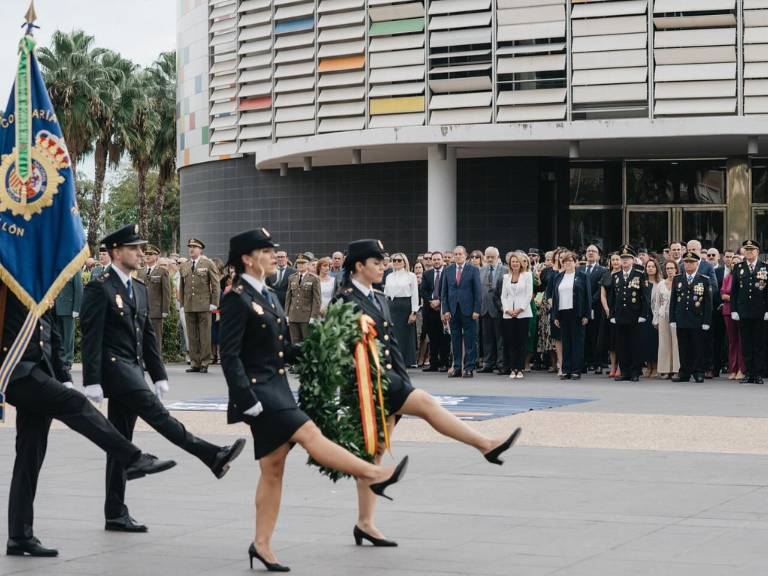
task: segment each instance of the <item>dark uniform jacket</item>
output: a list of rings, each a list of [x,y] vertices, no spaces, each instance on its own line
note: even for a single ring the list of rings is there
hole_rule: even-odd
[[[163,267],[156,264],[153,268],[151,274],[148,274],[150,268],[146,267],[141,269],[137,274],[137,278],[143,282],[147,288],[148,292],[149,306],[149,317],[153,319],[161,319],[164,314],[169,314],[172,297],[172,293],[169,274],[168,270]]]
[[[240,279],[224,297],[221,304],[220,347],[221,363],[229,391],[228,423],[235,423],[243,420],[243,412],[261,401],[265,413],[296,408],[297,404],[290,389],[286,372],[286,363],[293,362],[300,352],[300,347],[291,343],[286,317],[275,292],[269,288],[272,305],[247,281]]]
[[[669,319],[670,323],[676,323],[677,329],[701,329],[703,325],[711,326],[713,307],[711,284],[709,277],[697,272],[689,284],[686,272],[676,276],[673,280],[670,303]]]
[[[731,310],[738,313],[740,319],[763,319],[765,314],[768,310],[768,264],[758,261],[755,264],[754,272],[750,272],[749,264],[745,259],[732,270]]]
[[[633,268],[630,272],[626,281],[622,270],[613,274],[611,288],[608,295],[610,318],[615,319],[617,325],[637,324],[640,317],[647,319],[649,307],[643,287],[644,274]]]
[[[110,269],[85,287],[81,319],[82,335],[83,381],[85,386],[100,384],[106,397],[114,397],[133,391],[146,389],[143,364],[154,382],[168,379],[157,345],[155,334],[149,319],[149,306],[146,286],[137,279],[132,280],[134,301],[129,297],[127,289],[115,271]]]
[[[53,310],[49,310],[36,323],[30,342],[10,378],[10,382],[29,376],[35,368],[42,369],[46,374],[55,378],[61,382],[71,382],[72,378],[60,355],[60,336],[53,317]],[[8,289],[2,338],[2,344],[0,350],[0,365],[4,361],[29,313],[29,309]]]

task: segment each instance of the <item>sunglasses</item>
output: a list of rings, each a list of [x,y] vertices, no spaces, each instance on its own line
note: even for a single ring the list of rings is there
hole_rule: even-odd
[[[404,262],[404,260],[400,258],[395,258],[391,260],[393,261],[391,262],[402,262],[400,263]]]

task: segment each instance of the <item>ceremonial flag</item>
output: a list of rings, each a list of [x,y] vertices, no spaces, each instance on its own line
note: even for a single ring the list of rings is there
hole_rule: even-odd
[[[77,205],[74,179],[69,154],[34,53],[35,43],[33,36],[34,10],[31,6],[27,15],[26,32],[19,45],[19,57],[15,83],[4,114],[0,118],[0,280],[31,310],[15,341],[4,343],[9,349],[0,366],[0,393],[4,392],[12,372],[26,349],[38,318],[50,308],[61,289],[82,266],[90,254]]]

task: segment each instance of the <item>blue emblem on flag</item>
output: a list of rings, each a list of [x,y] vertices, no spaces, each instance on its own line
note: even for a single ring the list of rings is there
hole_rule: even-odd
[[[0,117],[0,279],[31,312],[13,342],[3,343],[10,348],[0,364],[0,392],[4,391],[14,369],[25,350],[37,319],[50,308],[61,289],[80,269],[89,255],[85,234],[77,205],[74,179],[69,154],[34,53],[35,42],[32,36],[32,19],[28,15],[27,30],[19,45],[19,58],[15,83],[5,111]]]

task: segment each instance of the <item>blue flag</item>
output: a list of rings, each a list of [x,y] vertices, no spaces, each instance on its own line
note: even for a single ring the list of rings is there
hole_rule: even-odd
[[[78,210],[73,174],[69,154],[34,53],[35,43],[30,28],[20,43],[16,80],[4,114],[0,118],[0,279],[31,311],[14,343],[3,343],[10,348],[0,367],[0,392],[4,390],[12,372],[27,346],[37,319],[52,306],[57,295],[73,275],[78,272],[89,255],[82,223]]]

